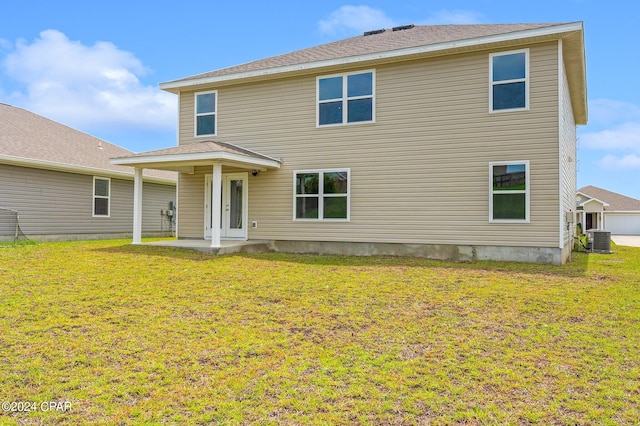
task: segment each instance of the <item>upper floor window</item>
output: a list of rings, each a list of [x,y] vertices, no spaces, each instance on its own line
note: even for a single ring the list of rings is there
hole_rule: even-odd
[[[490,112],[500,111],[529,109],[529,84],[528,80],[529,68],[529,49],[522,50],[490,54]]]
[[[294,171],[294,219],[327,220],[349,220],[350,176],[350,169],[332,169],[328,170]]]
[[[103,178],[93,177],[93,217],[110,217],[110,178]]]
[[[196,112],[195,123],[195,136],[212,136],[216,134],[217,114],[217,91],[213,91],[209,92],[195,93],[195,108]]]
[[[490,163],[490,222],[529,222],[529,161],[512,162]]]
[[[375,71],[371,71],[350,73],[346,74],[321,77],[317,77],[317,125],[321,126],[374,121]]]

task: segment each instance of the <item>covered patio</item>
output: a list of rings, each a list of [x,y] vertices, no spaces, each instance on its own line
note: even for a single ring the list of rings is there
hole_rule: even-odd
[[[223,166],[254,172],[280,168],[282,161],[229,143],[208,140],[165,149],[147,152],[111,159],[111,164],[135,167],[134,183],[133,244],[142,244],[142,173],[144,169],[169,170],[192,175],[196,167],[211,167],[210,183],[206,196],[211,201],[206,209],[207,221],[210,225],[211,240],[199,240],[190,240],[166,242],[171,243],[192,244],[192,248],[200,248],[206,244],[209,249],[231,250],[230,247],[250,249],[242,244],[234,244],[248,241],[236,241],[223,244],[221,237],[221,230],[223,221]],[[248,200],[246,191],[242,186],[242,182],[240,178],[237,191],[239,195],[237,208],[226,204],[224,211],[228,212],[233,211],[238,215],[237,223],[244,227],[244,234],[237,234],[238,238],[246,240],[246,215]],[[180,214],[178,214],[177,222],[180,229]]]

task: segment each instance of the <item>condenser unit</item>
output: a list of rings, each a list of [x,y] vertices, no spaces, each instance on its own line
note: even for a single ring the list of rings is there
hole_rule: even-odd
[[[598,230],[589,231],[592,242],[591,246],[592,252],[603,253],[611,253],[611,232]]]

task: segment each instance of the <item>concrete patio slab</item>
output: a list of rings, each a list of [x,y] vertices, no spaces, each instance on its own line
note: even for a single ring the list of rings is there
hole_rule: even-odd
[[[263,253],[271,251],[271,241],[259,240],[242,241],[226,240],[221,241],[221,247],[211,247],[211,240],[196,240],[184,239],[182,240],[174,240],[158,241],[143,243],[145,245],[180,248],[198,251],[218,255],[222,254],[243,253]]]

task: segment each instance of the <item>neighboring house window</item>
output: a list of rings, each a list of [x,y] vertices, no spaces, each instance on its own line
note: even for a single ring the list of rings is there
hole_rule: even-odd
[[[370,71],[321,77],[317,77],[317,126],[337,125],[350,123],[373,122],[374,116],[375,71]]]
[[[508,222],[529,222],[529,161],[519,161],[513,162],[490,163],[490,221],[495,222],[507,221]]]
[[[294,171],[294,219],[325,220],[349,220],[350,182],[350,169],[333,169],[329,170]]]
[[[102,178],[94,177],[93,182],[93,186],[94,190],[93,195],[93,217],[110,217],[110,178]]]
[[[490,54],[490,111],[494,112],[499,111],[518,110],[527,109],[529,105],[528,75],[529,73],[529,49],[524,50],[505,52],[497,54]]]
[[[195,124],[196,136],[212,136],[216,134],[217,120],[217,91],[208,92],[196,93],[195,98],[196,120]]]

